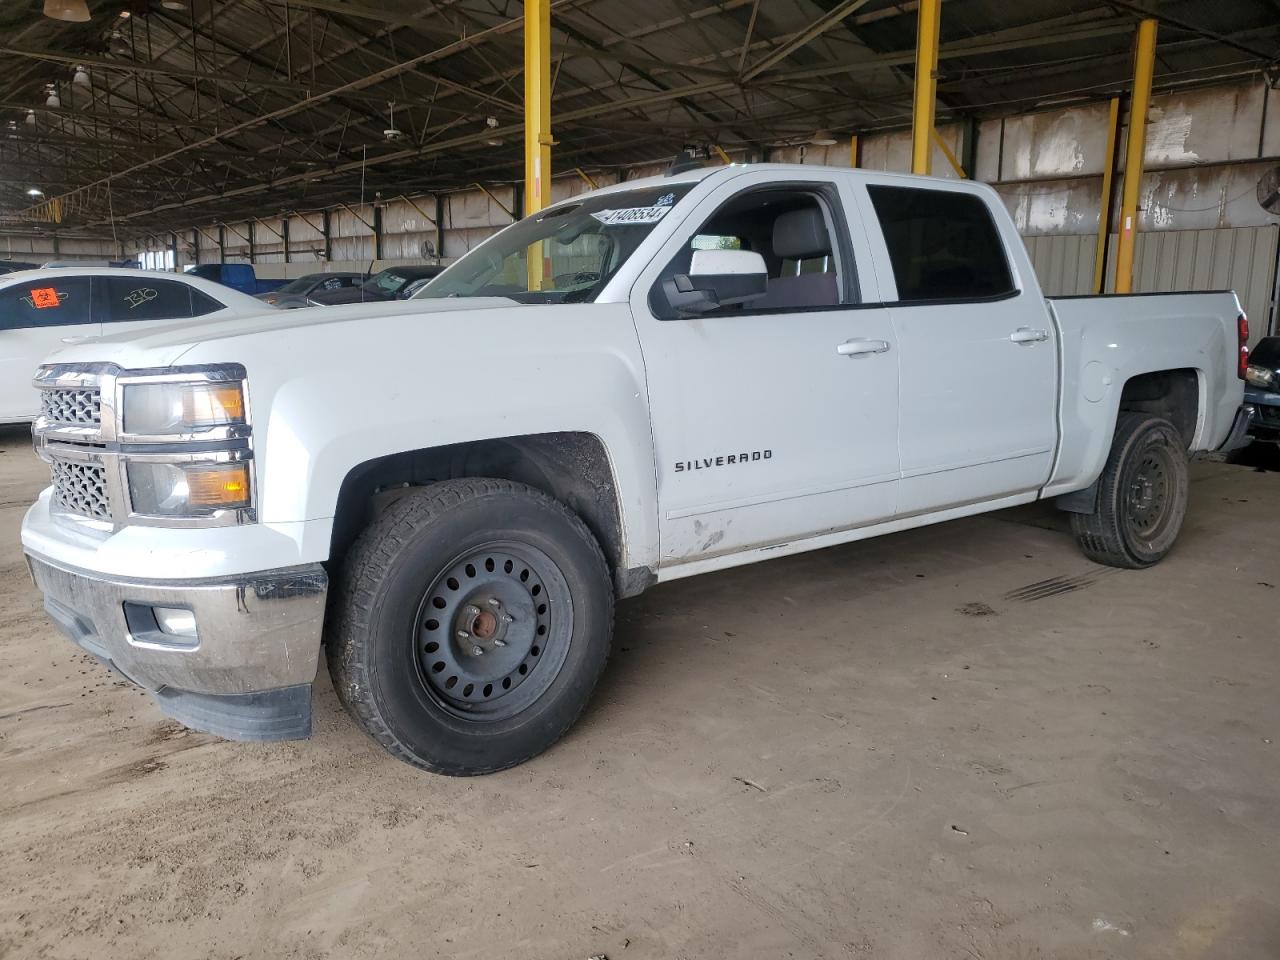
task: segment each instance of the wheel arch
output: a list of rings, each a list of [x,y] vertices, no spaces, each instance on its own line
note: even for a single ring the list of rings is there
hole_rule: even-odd
[[[1152,413],[1172,422],[1190,450],[1199,433],[1204,414],[1202,394],[1202,372],[1193,368],[1177,368],[1143,372],[1129,377],[1122,387],[1116,419],[1125,412]]]
[[[350,468],[341,483],[333,523],[329,555],[330,565],[338,565],[361,530],[406,490],[444,480],[466,477],[484,477],[521,482],[552,496],[580,516],[599,543],[609,565],[618,597],[637,595],[657,579],[648,567],[629,567],[619,490],[606,446],[598,435],[587,432],[556,432],[485,439],[398,452],[364,461]]]

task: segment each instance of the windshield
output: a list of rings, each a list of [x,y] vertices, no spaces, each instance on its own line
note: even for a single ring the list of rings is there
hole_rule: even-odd
[[[396,294],[411,278],[392,269],[388,269],[376,274],[363,284],[362,288],[365,292],[390,296]]]
[[[656,225],[693,186],[686,183],[615,192],[557,205],[512,225],[450,267],[418,293],[417,298],[500,296],[526,303],[591,302]]]
[[[316,277],[303,277],[295,279],[278,288],[275,292],[281,294],[299,294],[308,292],[316,282]]]

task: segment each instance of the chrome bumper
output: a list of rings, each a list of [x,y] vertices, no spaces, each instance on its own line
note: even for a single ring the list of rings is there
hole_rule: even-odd
[[[310,734],[310,686],[317,672],[328,580],[319,564],[213,580],[143,581],[113,578],[61,566],[28,552],[28,563],[49,615],[76,644],[151,692],[165,713],[191,726],[233,739],[287,739]],[[194,612],[197,637],[190,638],[161,633],[147,613],[152,606],[185,608]]]

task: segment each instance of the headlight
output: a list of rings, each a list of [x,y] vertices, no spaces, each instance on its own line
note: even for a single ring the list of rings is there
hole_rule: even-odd
[[[251,505],[249,464],[245,462],[217,463],[202,462],[190,463],[153,462],[137,460],[128,462],[126,467],[132,513],[156,517],[210,517],[219,511],[246,508]]]
[[[221,426],[245,424],[245,403],[241,382],[158,382],[125,385],[123,398],[124,432],[134,435],[153,436],[186,434]]]
[[[1277,380],[1275,371],[1255,364],[1249,364],[1246,369],[1246,381],[1251,384],[1265,388],[1270,388],[1276,385]]]

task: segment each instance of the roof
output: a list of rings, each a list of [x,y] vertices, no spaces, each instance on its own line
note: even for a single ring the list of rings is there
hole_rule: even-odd
[[[153,0],[86,0],[94,17],[86,24],[68,24],[41,17],[38,2],[0,4],[0,166],[0,217],[58,217],[68,226],[129,236],[227,219],[246,219],[358,200],[464,188],[477,181],[512,182],[522,179],[522,5],[512,0],[220,0],[173,10]],[[916,24],[916,0],[557,0],[553,7],[555,168],[613,169],[670,157],[687,143],[753,150],[809,140],[817,129],[866,132],[909,124]],[[939,121],[1023,112],[1055,100],[1105,97],[1128,85],[1133,29],[1153,0],[950,0],[944,6],[938,92]],[[1260,72],[1280,55],[1276,0],[1161,0],[1157,87]],[[31,185],[60,204],[29,211]],[[86,68],[90,85],[72,83],[77,64]],[[61,104],[50,108],[48,83]]]
[[[0,274],[0,288],[67,277],[98,276],[177,281],[198,289],[227,305],[242,308],[252,308],[260,312],[263,305],[254,298],[222,284],[200,278],[192,274],[103,266],[85,266],[81,267],[42,268]]]

